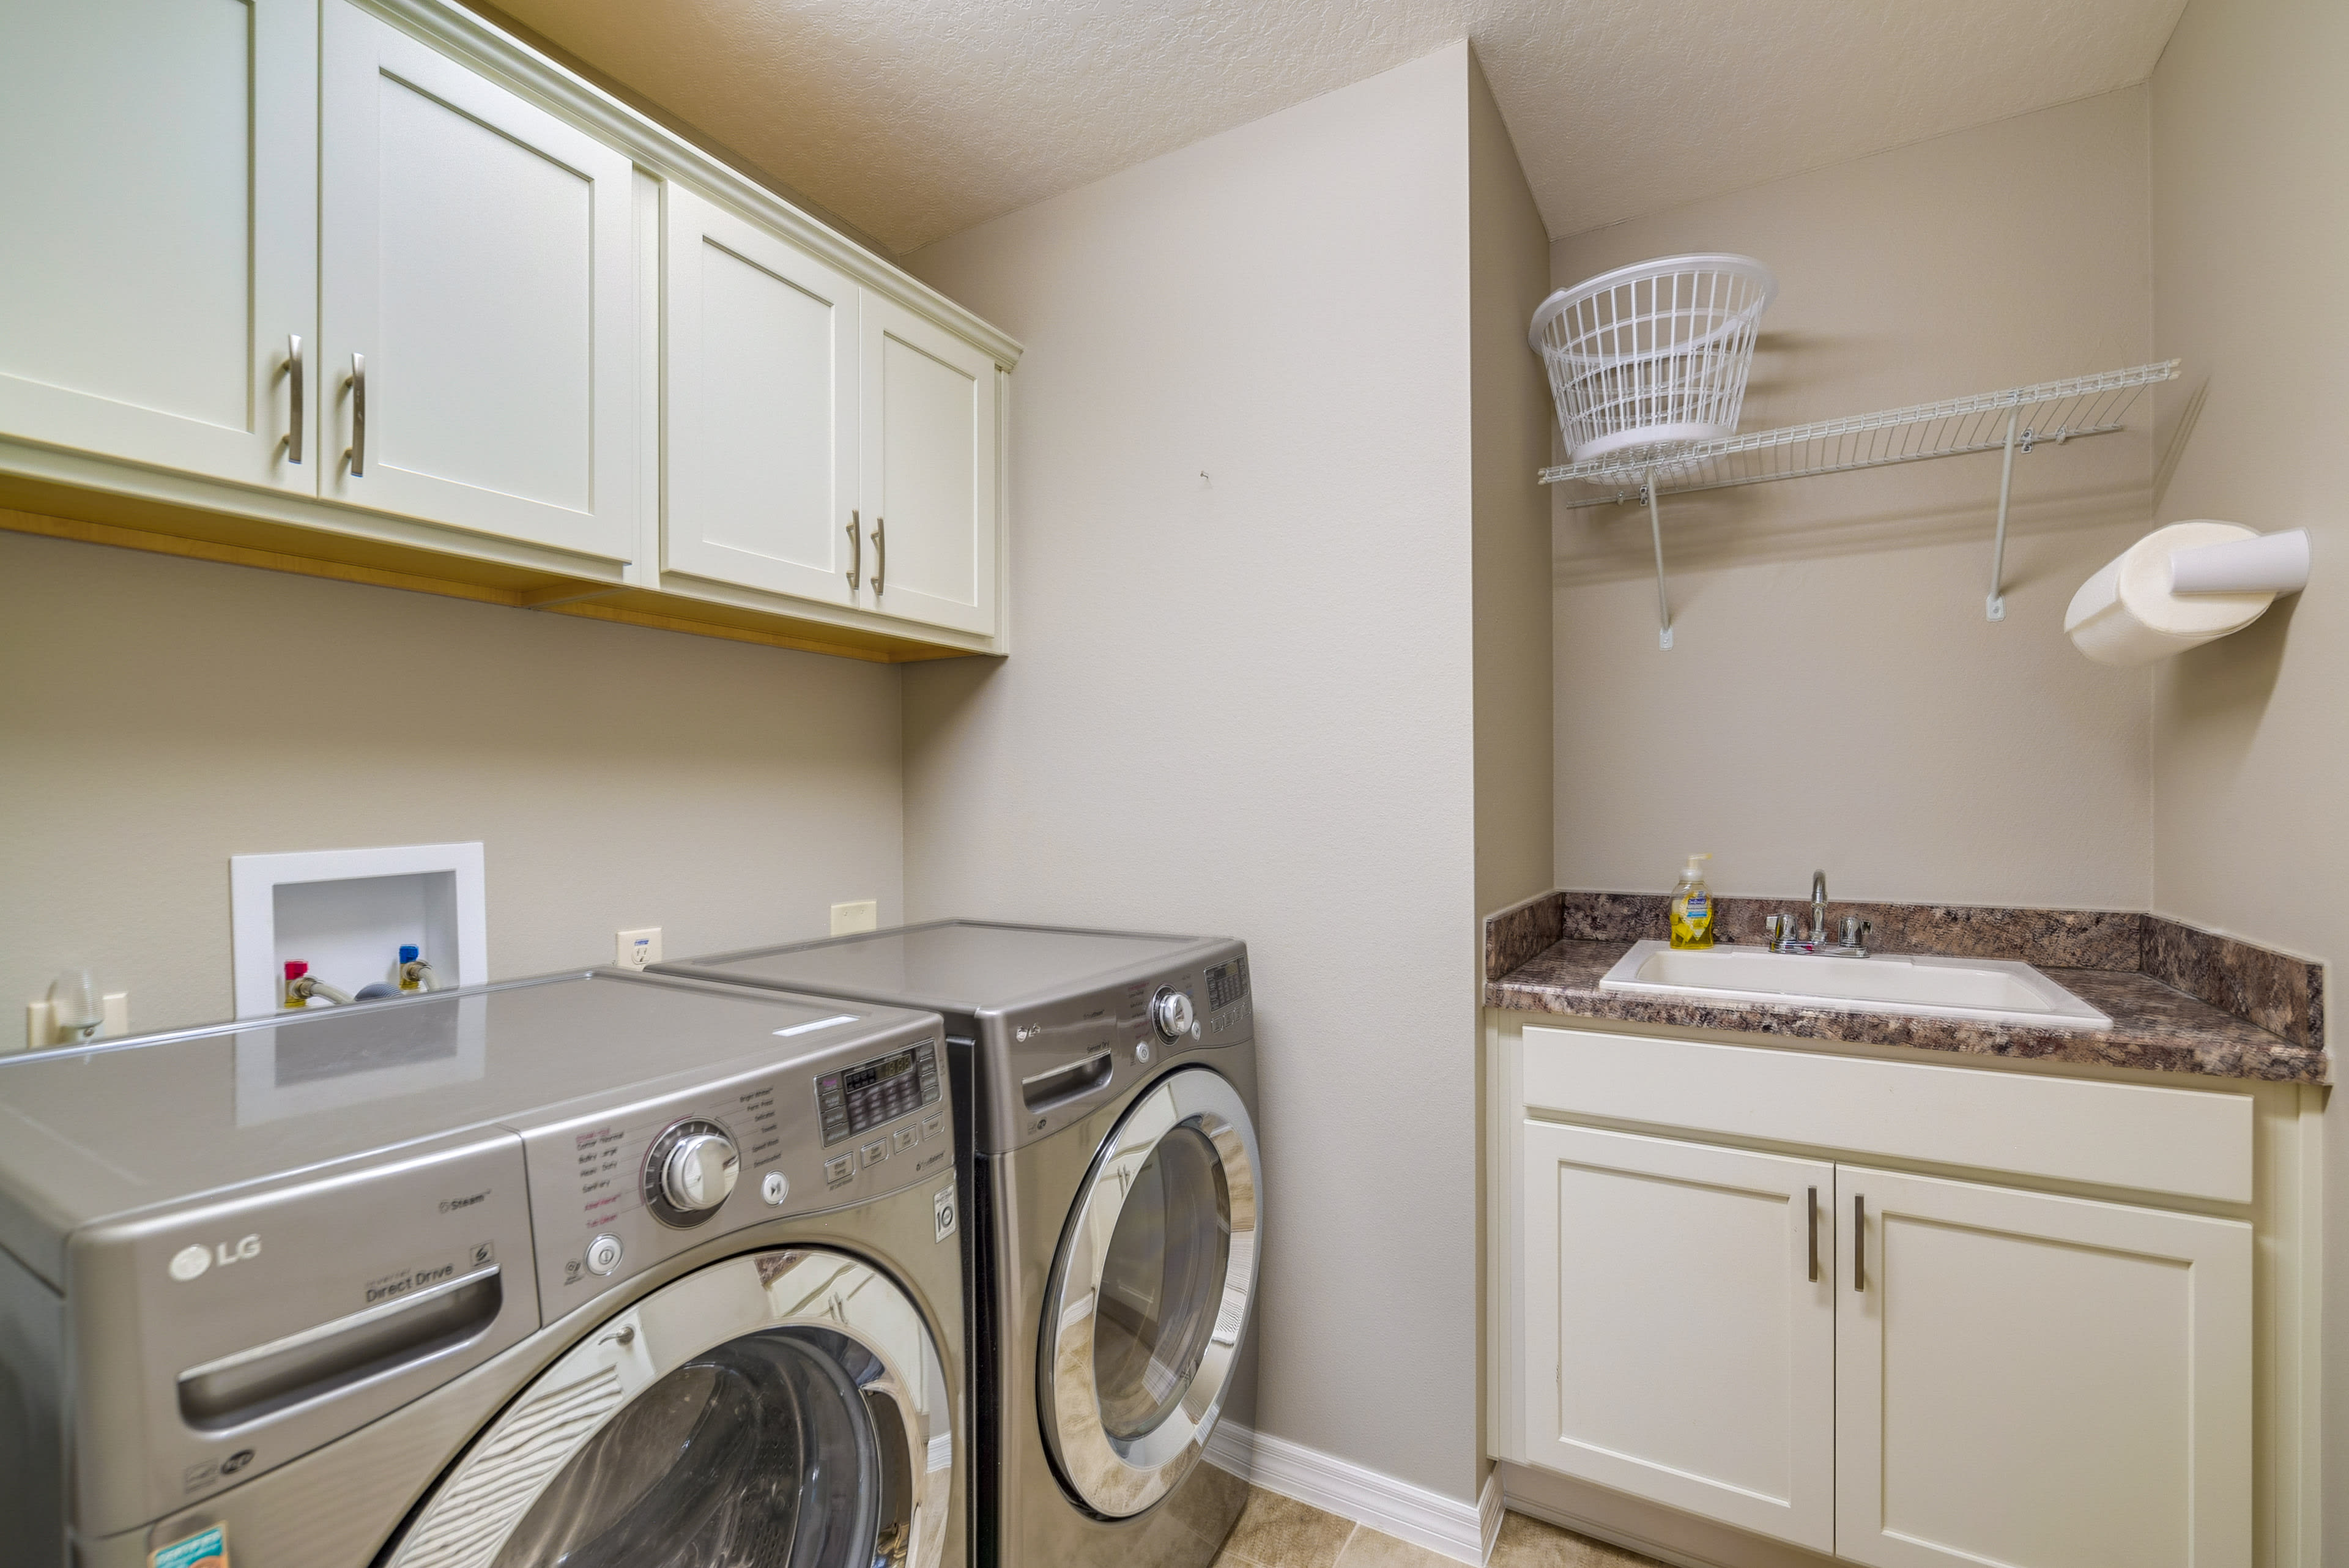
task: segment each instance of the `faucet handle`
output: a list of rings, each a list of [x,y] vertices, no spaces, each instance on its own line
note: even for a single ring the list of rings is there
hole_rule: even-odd
[[[1863,934],[1872,930],[1872,921],[1866,921],[1856,916],[1844,916],[1841,921],[1841,946],[1851,949],[1861,948]]]

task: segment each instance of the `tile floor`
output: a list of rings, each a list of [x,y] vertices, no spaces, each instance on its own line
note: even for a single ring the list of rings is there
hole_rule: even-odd
[[[1454,1560],[1289,1498],[1252,1486],[1244,1511],[1214,1564],[1214,1568],[1461,1568]],[[1506,1515],[1490,1568],[1659,1568],[1651,1561],[1513,1512]]]

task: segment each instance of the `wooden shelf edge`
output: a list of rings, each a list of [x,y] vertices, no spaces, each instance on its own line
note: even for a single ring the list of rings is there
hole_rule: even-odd
[[[631,590],[614,584],[562,580],[523,589],[419,574],[84,520],[0,508],[0,530],[387,588],[425,593],[475,602],[872,662],[896,663],[990,656],[974,651],[893,639],[882,646],[859,646],[824,639],[821,623],[802,622],[785,616],[760,617],[765,625],[746,626],[595,603],[596,597]],[[680,597],[660,597],[688,613],[696,601]]]

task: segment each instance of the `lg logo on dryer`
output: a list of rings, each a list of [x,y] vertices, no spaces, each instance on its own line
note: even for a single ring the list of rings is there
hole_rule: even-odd
[[[258,1235],[248,1235],[233,1242],[222,1242],[209,1249],[201,1244],[188,1246],[171,1256],[168,1267],[171,1275],[175,1281],[191,1282],[204,1274],[215,1262],[225,1267],[258,1257],[262,1249]]]

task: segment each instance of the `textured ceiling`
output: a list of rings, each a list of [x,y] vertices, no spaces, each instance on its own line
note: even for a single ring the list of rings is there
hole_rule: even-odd
[[[1554,237],[2144,79],[2150,72],[2185,0],[495,0],[511,18],[756,165],[759,170],[899,254],[1402,63],[1463,36],[1473,39]]]

